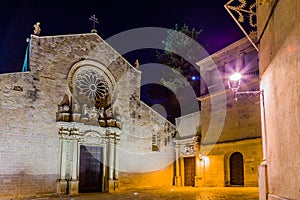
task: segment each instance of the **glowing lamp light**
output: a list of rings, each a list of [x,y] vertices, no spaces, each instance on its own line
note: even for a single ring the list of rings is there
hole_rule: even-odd
[[[199,154],[199,157],[202,162],[202,164],[200,165],[208,167],[210,164],[210,158],[207,156],[206,156]]]
[[[232,81],[237,81],[241,80],[242,76],[240,73],[237,72],[233,74],[228,78]]]
[[[234,94],[234,100],[237,101],[238,97],[239,96],[243,96],[247,97],[256,96],[262,95],[263,96],[263,90],[253,91],[239,91],[240,87],[240,84],[242,76],[240,73],[237,72],[229,76],[228,82],[228,86]],[[262,97],[262,101],[263,99]]]
[[[204,162],[205,165],[208,166],[210,165],[210,160],[208,156],[202,156],[202,158]]]
[[[242,77],[243,76],[239,73],[237,72],[233,74],[229,77],[228,82],[228,86],[232,91],[232,92],[236,93],[239,90],[240,86],[240,81]]]

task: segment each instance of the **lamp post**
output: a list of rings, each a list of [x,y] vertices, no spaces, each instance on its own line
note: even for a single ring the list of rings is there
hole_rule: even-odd
[[[228,86],[230,90],[234,93],[234,100],[237,101],[239,96],[250,97],[255,97],[260,96],[260,100],[261,104],[260,103],[261,110],[260,108],[261,116],[262,136],[263,158],[263,162],[260,164],[259,169],[259,194],[260,200],[266,200],[266,194],[268,193],[267,162],[267,139],[266,141],[267,135],[266,130],[265,115],[264,96],[264,92],[263,90],[239,91],[240,87],[240,83],[243,76],[239,73],[234,73],[229,77],[228,82]]]
[[[238,97],[255,97],[260,96],[261,108],[261,116],[262,132],[263,152],[263,159],[265,162],[266,158],[266,135],[265,116],[264,96],[264,91],[262,90],[241,91],[239,91],[240,87],[240,83],[242,78],[242,76],[240,73],[236,72],[231,75],[228,80],[228,85],[229,89],[233,92],[235,101],[238,101]]]
[[[262,96],[261,100],[263,100],[263,90],[253,91],[245,91],[241,92],[239,91],[240,87],[240,83],[242,78],[242,75],[240,73],[236,72],[231,75],[228,80],[228,86],[234,94],[234,100],[236,101],[238,100],[238,96],[243,96],[248,97],[257,96],[261,95]]]

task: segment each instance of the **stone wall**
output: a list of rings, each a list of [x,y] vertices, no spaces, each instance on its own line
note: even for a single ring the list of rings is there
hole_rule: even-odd
[[[260,39],[259,54],[260,59],[261,81],[261,87],[264,91],[265,103],[265,108],[266,142],[267,148],[266,152],[268,189],[267,192],[269,199],[299,199],[300,193],[300,177],[299,173],[300,159],[300,139],[299,135],[300,129],[300,101],[299,96],[300,80],[299,82],[300,66],[299,62],[300,56],[300,24],[299,20],[300,16],[300,5],[298,0],[292,0],[288,1],[281,0],[277,1],[258,1],[258,35]],[[267,20],[270,15],[269,23]],[[270,13],[273,8],[274,12]]]
[[[48,106],[52,108],[46,100],[42,105],[35,95],[32,83],[33,78],[30,73],[19,74],[0,75],[0,114],[1,128],[0,155],[1,159],[0,172],[0,183],[1,191],[0,197],[10,195],[20,195],[49,193],[53,193],[55,188],[55,183],[58,171],[58,139],[53,110],[47,109],[43,109]]]
[[[231,91],[226,91],[226,115],[224,125],[219,137],[215,141],[214,137],[211,137],[207,131],[212,124],[210,124],[211,118],[211,98],[208,96],[201,99],[201,116],[200,118],[202,130],[202,140],[204,145],[212,143],[227,142],[240,140],[253,138],[257,138],[261,137],[261,129],[259,96],[257,97],[240,97],[237,102],[234,100],[234,96]],[[217,113],[224,108],[220,107],[219,108],[215,108],[213,112]],[[249,86],[243,86],[244,91],[245,90],[253,88]],[[255,83],[256,86],[259,83]]]
[[[158,160],[167,157],[172,158],[173,154],[171,138],[175,130],[174,126],[140,101],[140,87],[141,73],[133,67],[95,33],[73,35],[42,37],[32,36],[30,43],[30,72],[0,75],[0,117],[1,127],[0,156],[1,160],[0,171],[0,189],[0,196],[18,196],[35,195],[39,193],[54,193],[59,171],[59,147],[58,126],[56,122],[56,111],[65,94],[72,96],[70,75],[70,71],[75,64],[81,61],[90,61],[106,67],[114,80],[112,95],[112,107],[114,112],[118,112],[122,126],[120,149],[133,155],[150,153],[155,154]],[[162,155],[158,152],[153,152],[152,145],[152,139],[153,132],[157,133]],[[120,155],[120,166],[126,165],[124,172],[128,169],[136,170],[134,162],[130,163]],[[163,166],[168,167],[169,160]]]
[[[202,180],[201,185],[211,187],[219,187],[230,186],[230,170],[229,161],[230,157],[234,152],[238,152],[243,155],[244,167],[244,187],[258,187],[258,174],[257,170],[262,160],[262,156],[261,139],[258,139],[253,139],[233,142],[221,143],[216,144],[213,146],[209,145],[205,145],[201,147],[201,152],[203,155],[201,167],[202,167],[201,174]],[[205,155],[204,153],[208,151],[209,149],[209,153]]]
[[[120,175],[119,183],[121,188],[145,187],[162,186],[172,186],[173,184],[173,174],[174,168],[173,164],[171,164],[157,171],[142,173],[131,173],[121,172]]]
[[[206,88],[202,87],[201,96],[199,99],[201,102],[201,112],[200,117],[202,138],[201,139],[201,148],[200,153],[202,156],[201,173],[202,179],[198,184],[204,186],[229,186],[230,182],[228,161],[232,153],[239,152],[243,155],[244,161],[244,186],[258,186],[257,169],[262,159],[261,128],[260,105],[260,95],[251,95],[235,96],[228,86],[228,80],[231,74],[238,72],[243,75],[240,85],[239,92],[248,91],[259,91],[258,62],[257,51],[246,38],[243,38],[207,58],[197,62],[205,77]],[[255,39],[255,34],[251,34],[251,38]]]
[[[176,121],[176,128],[179,134],[178,136],[183,137],[194,137],[196,134],[199,128],[200,122],[200,112],[201,111],[197,112],[186,115],[180,117],[175,119]]]

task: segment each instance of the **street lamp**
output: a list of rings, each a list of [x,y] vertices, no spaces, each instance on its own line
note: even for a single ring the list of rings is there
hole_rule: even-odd
[[[228,80],[228,86],[234,94],[234,100],[236,101],[238,100],[238,96],[244,96],[249,97],[262,95],[263,98],[263,90],[253,91],[249,91],[239,92],[241,79],[242,79],[242,75],[240,73],[236,72],[231,75]],[[262,100],[264,99],[262,98],[261,98]]]
[[[268,184],[268,179],[266,169],[267,171],[267,142],[266,137],[267,139],[266,124],[265,120],[266,118],[265,114],[264,97],[264,90],[253,91],[249,91],[239,92],[240,85],[240,81],[242,77],[243,76],[239,73],[234,73],[229,77],[228,82],[228,86],[234,94],[234,100],[236,101],[238,100],[238,96],[244,96],[249,97],[256,96],[260,96],[261,106],[261,110],[260,108],[261,114],[262,137],[263,157],[263,162],[260,164],[259,169],[259,187],[263,189],[260,189],[259,194],[260,196],[264,196],[267,192]]]

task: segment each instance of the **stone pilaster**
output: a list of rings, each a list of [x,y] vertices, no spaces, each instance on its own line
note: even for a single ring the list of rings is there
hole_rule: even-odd
[[[118,180],[118,172],[119,166],[118,151],[118,145],[117,140],[114,144],[114,169],[113,178],[114,180]]]
[[[114,138],[112,133],[110,131],[107,136],[108,136],[107,147],[107,164],[106,162],[107,168],[106,166],[107,172],[107,177],[108,185],[107,192],[113,192],[115,188],[114,177],[113,178],[114,172]]]
[[[201,166],[201,162],[202,162],[200,157],[201,157],[200,153],[201,141],[201,136],[197,134],[195,137],[195,146],[196,150],[195,163],[196,161],[195,166],[195,187],[199,187],[202,186],[201,181],[202,181]]]
[[[199,187],[202,186],[201,181],[202,181],[201,166],[202,168],[201,163],[202,162],[200,158],[201,154],[200,156],[200,145],[196,145],[196,153],[197,151],[195,158],[195,163],[196,161],[195,166],[195,187]]]
[[[65,195],[67,192],[67,186],[68,182],[65,180],[59,180],[57,184],[57,188],[55,189],[58,191],[56,191],[58,195]]]
[[[114,133],[110,133],[109,139],[107,144],[108,150],[108,160],[107,158],[108,164],[107,162],[108,168],[108,192],[113,192],[119,187],[118,184],[118,167],[119,163],[118,162],[118,158],[117,147],[119,139],[119,134],[115,132]]]
[[[60,139],[60,176],[58,180],[57,187],[57,194],[60,195],[67,194],[67,188],[66,173],[66,152],[66,141],[62,139]]]
[[[114,183],[114,190],[118,189],[119,188],[119,184],[118,180],[119,176],[118,169],[119,171],[119,160],[118,149],[120,137],[119,133],[115,133],[114,150],[114,171],[113,175]]]
[[[68,190],[69,188],[68,194],[73,196],[78,195],[79,185],[79,181],[77,179],[77,172],[78,150],[78,144],[77,140],[72,140],[71,143],[71,150],[72,154],[71,161],[71,179],[68,184],[69,184]]]
[[[181,170],[180,155],[180,145],[176,145],[175,150],[176,158],[175,156],[176,160],[176,170],[175,185],[178,186],[182,186]]]

